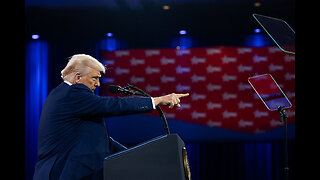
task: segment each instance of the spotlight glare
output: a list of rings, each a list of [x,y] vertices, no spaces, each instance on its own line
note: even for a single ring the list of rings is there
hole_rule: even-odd
[[[254,5],[256,7],[260,7],[261,5],[261,3],[259,2],[255,2]]]
[[[36,34],[35,34],[31,36],[32,38],[32,39],[36,40],[37,38],[38,40],[40,36]]]
[[[261,31],[261,29],[257,29],[259,28],[255,29],[254,30],[255,33],[260,33]]]
[[[188,33],[187,32],[186,30],[180,30],[179,33],[180,35],[184,35]]]
[[[106,33],[106,36],[109,37],[113,37],[113,33]]]
[[[162,5],[163,10],[169,10],[170,8],[170,6],[168,5],[164,5],[163,7]]]

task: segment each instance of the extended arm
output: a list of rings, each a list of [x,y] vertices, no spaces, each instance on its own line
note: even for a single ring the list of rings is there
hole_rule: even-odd
[[[189,96],[189,93],[181,94],[172,93],[170,94],[158,97],[153,97],[155,106],[160,105],[170,106],[169,107],[169,108],[173,108],[175,106],[180,107],[180,98],[183,97]]]

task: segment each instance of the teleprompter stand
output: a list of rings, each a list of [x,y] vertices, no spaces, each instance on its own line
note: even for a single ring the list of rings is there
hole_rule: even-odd
[[[288,180],[289,173],[288,160],[288,147],[287,126],[287,119],[288,115],[286,113],[285,108],[288,108],[292,106],[292,105],[279,86],[270,74],[262,74],[264,75],[260,75],[248,78],[248,80],[250,84],[253,88],[259,97],[265,105],[269,110],[273,111],[277,110],[279,113],[279,120],[282,124],[284,121],[284,144],[285,148],[284,167],[284,175],[286,180]]]
[[[282,123],[284,120],[284,134],[285,148],[285,152],[284,167],[284,171],[285,179],[288,180],[289,173],[288,158],[288,145],[287,128],[287,117],[288,117],[285,110],[282,106],[279,106],[278,111],[280,115],[279,117],[279,121]]]

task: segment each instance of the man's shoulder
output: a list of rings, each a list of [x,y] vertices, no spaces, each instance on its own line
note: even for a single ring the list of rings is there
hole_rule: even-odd
[[[91,93],[93,92],[85,85],[80,83],[78,84],[74,84],[70,86],[73,90],[78,91],[87,91]]]
[[[49,95],[50,96],[54,95],[59,94],[62,92],[66,92],[65,91],[68,87],[69,85],[63,82],[61,83],[53,89],[51,91]]]

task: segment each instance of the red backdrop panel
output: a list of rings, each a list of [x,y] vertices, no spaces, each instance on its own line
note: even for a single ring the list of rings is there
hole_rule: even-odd
[[[174,92],[179,93],[184,93],[189,92],[191,96],[181,99],[181,108],[170,109],[166,107],[163,108],[167,118],[205,125],[220,128],[250,133],[259,133],[279,127],[283,125],[279,121],[279,114],[275,111],[269,111],[255,93],[248,82],[248,77],[268,73],[272,75],[292,103],[293,107],[287,110],[288,116],[288,124],[293,123],[295,119],[295,55],[282,52],[278,47],[209,47],[207,48],[175,49],[147,49],[129,50],[101,51],[101,57],[102,63],[107,65],[107,72],[102,79],[100,94],[110,96],[107,90],[107,85],[114,84],[124,86],[129,83],[138,87],[144,90],[152,96],[159,96]],[[155,111],[152,115],[159,116]]]

